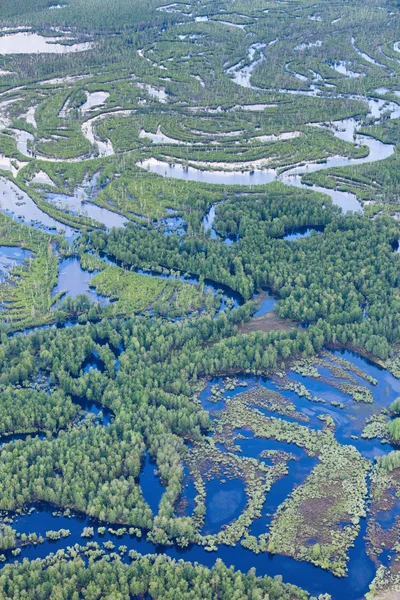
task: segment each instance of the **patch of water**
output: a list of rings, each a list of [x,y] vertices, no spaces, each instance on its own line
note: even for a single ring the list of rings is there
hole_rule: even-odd
[[[95,272],[91,273],[82,269],[79,259],[76,257],[72,257],[61,260],[59,266],[59,276],[57,285],[53,290],[52,295],[55,296],[61,292],[66,292],[63,297],[70,297],[75,298],[81,294],[85,294],[90,298],[92,302],[98,302],[103,306],[109,304],[109,298],[99,295],[94,289],[90,288],[90,281],[95,276]]]
[[[346,66],[349,64],[347,61],[340,61],[338,62],[333,64],[333,67],[335,71],[342,75],[344,75],[350,78],[358,78],[362,76],[360,75],[364,75],[364,74],[353,71]]]
[[[214,478],[206,482],[206,512],[204,526],[202,532],[205,536],[217,533],[221,528],[240,516],[247,503],[247,499],[245,491],[245,485],[241,479],[226,479],[222,478]]]
[[[241,87],[251,88],[251,77],[254,71],[266,58],[263,51],[267,44],[255,43],[250,46],[248,53],[248,59],[251,64],[241,67],[241,62],[227,69],[227,73],[232,76],[234,82]],[[259,59],[254,60],[257,51],[259,54]]]
[[[89,119],[82,124],[81,130],[84,137],[90,142],[92,146],[96,145],[97,149],[97,153],[98,157],[105,157],[114,155],[114,150],[112,144],[110,140],[103,141],[98,139],[95,135],[94,127],[97,120],[105,118],[108,115],[99,115],[90,119]]]
[[[53,233],[58,230],[63,231],[67,238],[72,238],[76,232],[73,229],[60,223],[39,209],[30,197],[13,183],[3,178],[0,178],[0,210],[12,217],[16,220]]]
[[[88,217],[100,223],[104,224],[107,228],[118,227],[122,227],[128,222],[127,218],[117,213],[92,203],[91,200],[95,198],[99,191],[97,180],[98,176],[95,175],[91,180],[85,180],[81,186],[77,187],[72,196],[55,193],[50,193],[46,195],[46,200],[61,209],[65,210],[70,213],[84,217]]]
[[[59,43],[61,38],[55,37],[45,37],[36,33],[28,32],[20,32],[16,33],[12,33],[0,36],[0,55],[15,54],[26,54],[49,53],[62,54],[86,51],[93,47],[92,42],[81,43],[77,43],[69,45]],[[64,40],[70,40],[70,38],[64,38]]]
[[[254,317],[260,317],[265,315],[273,311],[278,301],[278,300],[272,297],[267,293],[265,293],[261,298],[261,302],[258,309],[253,316]]]
[[[282,239],[289,241],[293,241],[298,239],[302,239],[312,236],[310,235],[314,232],[318,234],[323,232],[324,227],[299,227],[297,228],[293,228],[289,230]]]
[[[163,104],[167,102],[168,96],[163,88],[159,89],[158,89],[153,86],[149,84],[138,82],[137,81],[135,85],[141,89],[145,90],[151,97],[157,99],[160,103],[164,103]]]
[[[167,136],[162,133],[160,126],[158,126],[156,133],[146,132],[143,128],[139,134],[139,138],[144,139],[150,139],[155,144],[171,144],[186,145],[188,144],[180,140],[174,139]]]
[[[363,52],[356,46],[354,37],[351,38],[351,43],[353,47],[357,54],[363,58],[366,61],[378,67],[386,69],[388,68],[384,65],[378,62],[377,61],[367,54]]]
[[[31,259],[33,255],[31,251],[19,247],[7,246],[0,246],[0,283],[5,282],[11,270],[16,266],[20,266]]]
[[[104,105],[104,104],[111,94],[107,92],[98,91],[100,92],[95,92],[87,93],[87,100],[80,108],[81,113],[85,115],[94,109]]]
[[[158,514],[159,504],[165,491],[165,487],[161,483],[160,479],[156,472],[157,468],[155,463],[151,459],[150,455],[146,451],[144,464],[140,476],[139,481],[144,499],[149,505],[154,516]]]

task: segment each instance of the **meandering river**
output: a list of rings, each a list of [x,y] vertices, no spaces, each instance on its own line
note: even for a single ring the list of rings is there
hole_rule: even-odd
[[[72,535],[62,540],[24,547],[20,557],[7,556],[7,561],[41,558],[65,546],[85,543],[81,536],[83,527],[95,526],[93,541],[113,541],[116,546],[123,544],[142,553],[165,553],[174,558],[194,561],[211,566],[218,557],[244,571],[255,566],[258,575],[282,575],[285,581],[299,585],[315,595],[329,592],[334,600],[360,600],[365,594],[375,574],[375,567],[366,552],[365,534],[368,520],[362,519],[360,532],[349,554],[349,577],[340,579],[305,562],[297,562],[289,557],[266,554],[255,555],[239,545],[235,547],[221,546],[217,552],[211,553],[198,546],[181,549],[173,547],[163,548],[125,534],[119,537],[109,532],[101,536],[96,528],[100,523],[84,515],[60,516],[54,513],[54,507],[39,504],[31,514],[16,517],[13,525],[21,534],[33,531],[43,535],[49,530],[69,529]],[[372,462],[375,457],[389,453],[393,448],[376,440],[365,440],[360,437],[365,419],[378,409],[386,408],[400,393],[400,381],[383,369],[356,354],[345,352],[342,356],[378,381],[376,387],[363,381],[374,397],[374,405],[353,402],[347,395],[327,383],[292,373],[287,374],[291,379],[306,386],[313,394],[321,396],[329,402],[344,403],[344,410],[330,404],[315,404],[289,391],[282,392],[309,420],[309,427],[321,428],[320,414],[329,414],[335,423],[335,437],[341,444],[353,444],[363,456]],[[296,166],[281,174],[274,170],[257,170],[253,172],[202,170],[177,166],[150,159],[141,165],[162,176],[218,184],[259,185],[278,180],[288,185],[310,189],[302,183],[302,174],[337,166],[347,166],[380,161],[394,154],[393,146],[357,133],[359,123],[353,119],[346,119],[332,124],[332,132],[336,137],[369,147],[369,156],[359,159],[332,157],[322,164],[311,162],[302,166]],[[254,437],[253,433],[242,431],[243,437],[239,443],[240,455],[256,458],[266,449],[282,449],[297,456],[290,466],[288,475],[277,482],[267,496],[261,517],[252,524],[250,534],[257,535],[267,532],[271,519],[271,515],[297,485],[302,484],[317,462],[300,449],[290,445]],[[71,240],[77,232],[63,225],[38,208],[31,198],[10,181],[0,177],[1,209],[18,221],[52,232],[57,229]],[[207,486],[206,519],[204,532],[210,533],[235,519],[246,504],[242,481],[233,481],[226,485],[214,478]],[[124,226],[126,218],[92,204],[85,189],[80,189],[73,197],[48,194],[48,201],[66,208],[75,214],[84,213],[107,226]],[[54,292],[64,291],[71,296],[85,291],[95,301],[107,302],[89,287],[92,275],[83,270],[75,257],[61,263],[59,283]],[[143,457],[143,466],[140,481],[145,499],[155,514],[165,490],[148,455]],[[250,65],[232,67],[231,74],[238,85],[249,86],[253,69],[264,60],[262,46],[254,44],[249,53]],[[363,208],[353,194],[315,187],[317,191],[324,192],[345,211],[359,211]],[[215,420],[231,396],[243,390],[226,391],[218,406],[210,402],[210,385],[198,399]],[[240,296],[218,283],[206,281],[206,288],[223,297],[222,308],[229,302],[236,307],[241,301]],[[379,118],[387,107],[381,99],[356,98],[368,102],[370,116]],[[112,414],[103,407],[94,404],[82,408],[97,415],[102,411],[104,416],[98,426],[112,426]],[[105,112],[85,122],[82,129],[90,143],[97,143],[93,126],[96,119],[107,118]],[[242,376],[249,387],[257,385],[277,391],[273,381],[265,378]],[[97,96],[88,96],[85,111],[101,106],[108,98],[100,91]],[[273,309],[275,300],[266,295],[255,316],[261,316]],[[109,156],[115,153],[110,142],[100,142],[99,147],[100,156]],[[215,206],[204,217],[204,229],[213,231]],[[189,479],[185,488],[189,510],[193,505],[193,486]],[[91,357],[84,369],[103,369],[96,357]],[[19,150],[28,155],[28,135],[19,139]],[[400,117],[400,106],[390,103],[391,118]],[[11,255],[9,249],[7,257],[17,262],[31,257],[21,254]],[[287,233],[289,240],[308,235],[309,231]],[[182,279],[187,283],[198,285],[198,278],[191,277]],[[144,275],[165,277],[159,273],[140,271]],[[2,259],[4,272],[10,268],[7,259]],[[153,136],[156,143],[160,142],[161,131]],[[0,443],[8,443],[10,439],[1,438]],[[221,383],[217,378],[209,384]]]

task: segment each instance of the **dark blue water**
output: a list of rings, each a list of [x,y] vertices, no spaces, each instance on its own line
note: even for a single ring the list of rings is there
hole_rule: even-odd
[[[219,532],[221,528],[239,517],[246,505],[247,501],[244,482],[240,479],[225,479],[222,477],[212,479],[206,482],[206,512],[204,526],[201,532],[205,535],[215,534]]]
[[[0,436],[0,448],[6,444],[20,440],[25,440],[29,437],[33,438],[34,437],[38,437],[39,439],[43,439],[45,438],[45,434],[41,432],[36,432],[27,434],[25,433],[15,434]]]
[[[315,595],[329,591],[333,600],[361,600],[374,576],[375,570],[373,563],[365,554],[364,538],[366,529],[366,521],[362,519],[362,528],[354,547],[350,551],[350,564],[349,577],[340,579],[310,564],[297,562],[289,557],[266,554],[257,555],[241,547],[221,546],[218,552],[209,553],[199,546],[192,546],[186,549],[156,546],[143,539],[132,538],[129,534],[119,537],[106,531],[105,535],[100,535],[95,528],[103,524],[87,517],[76,515],[72,518],[51,515],[54,508],[43,505],[32,514],[17,518],[12,526],[20,533],[34,532],[44,535],[47,530],[71,529],[71,536],[62,540],[25,547],[18,558],[8,557],[11,562],[15,560],[44,558],[51,552],[76,544],[84,544],[88,540],[80,537],[84,527],[94,527],[94,537],[89,541],[96,541],[101,545],[104,541],[111,540],[117,547],[122,544],[143,554],[152,553],[164,553],[173,558],[195,561],[210,567],[215,564],[216,558],[222,558],[226,563],[244,572],[254,567],[258,575],[267,574],[271,576],[283,575],[283,580],[303,587]],[[126,555],[122,560],[129,561]]]
[[[144,499],[149,505],[154,516],[158,514],[159,505],[161,498],[165,491],[165,487],[161,483],[159,476],[156,473],[157,468],[155,463],[151,459],[148,453],[146,453],[143,467],[141,472],[139,481]]]
[[[96,422],[105,427],[111,425],[114,415],[112,411],[107,407],[98,402],[90,400],[84,399],[78,399],[74,397],[72,399],[75,403],[80,405],[83,410],[88,413],[95,415],[96,419]]]
[[[207,410],[211,415],[225,408],[226,400],[246,391],[247,389],[251,389],[255,384],[254,378],[243,376],[235,377],[239,383],[247,384],[244,386],[240,385],[231,390],[224,389],[224,391],[221,396],[221,399],[216,402],[210,400],[211,396],[211,390],[212,386],[216,385],[220,388],[224,388],[224,378],[220,377],[216,377],[211,379],[198,397],[203,409]]]
[[[362,600],[375,574],[375,566],[366,554],[365,539],[367,522],[364,518],[361,522],[361,531],[349,553],[349,576],[341,579],[308,563],[298,562],[288,557],[265,554],[256,555],[240,546],[232,547],[221,546],[217,552],[209,553],[199,546],[192,546],[186,549],[156,547],[144,540],[138,540],[128,535],[119,538],[107,532],[103,538],[96,533],[94,539],[100,543],[110,538],[116,545],[120,543],[144,553],[164,552],[174,558],[182,558],[210,566],[219,558],[243,571],[255,567],[258,575],[282,575],[284,581],[299,585],[314,594],[331,593],[333,600]],[[294,404],[298,413],[302,413],[310,419],[309,426],[322,427],[318,415],[330,413],[336,424],[335,436],[342,443],[353,444],[372,461],[375,455],[391,451],[391,445],[382,445],[379,440],[351,440],[351,431],[360,436],[366,417],[388,406],[400,393],[400,382],[389,373],[363,358],[350,352],[335,352],[378,380],[378,384],[374,386],[362,380],[364,385],[373,391],[374,404],[355,403],[349,396],[322,382],[291,373],[290,377],[300,382],[313,393],[325,400],[325,404],[314,403],[289,390],[280,391],[275,383],[268,379],[259,377],[241,376],[236,379],[249,383],[249,387],[257,383],[280,393]],[[260,453],[266,450],[278,450],[291,453],[296,457],[288,462],[289,473],[274,484],[266,498],[261,517],[252,524],[250,532],[254,536],[266,532],[271,520],[271,516],[295,487],[303,482],[316,464],[316,459],[308,457],[304,450],[294,445],[254,437],[253,432],[243,429],[238,432],[245,439],[235,439],[239,455],[260,458]],[[19,531],[43,533],[48,529],[71,528],[72,535],[68,539],[25,548],[18,559],[44,557],[51,551],[76,543],[85,542],[80,537],[83,526],[97,524],[87,517],[77,516],[70,518],[53,516],[49,508],[44,507],[30,516],[20,517],[15,525]],[[246,500],[243,483],[236,480],[227,480],[226,484],[216,478],[207,483],[206,517],[205,531],[219,531],[221,526],[235,519],[245,506]],[[150,505],[154,514],[158,513],[158,505],[165,489],[162,485],[147,455],[140,479],[144,498]],[[186,514],[191,514],[194,506],[195,490],[186,471],[184,494],[187,498]],[[398,502],[388,515],[378,514],[379,522],[389,527],[400,513]],[[247,389],[239,387],[225,392],[219,406],[209,404],[216,414],[223,408],[227,399]],[[221,383],[221,378],[214,378],[200,397],[201,404],[206,407],[209,402],[210,385]],[[329,405],[332,399],[345,403],[345,410]],[[266,466],[272,463],[268,458],[261,458]]]
[[[98,353],[96,351],[92,351],[94,352],[86,359],[82,365],[81,369],[82,369],[84,373],[88,373],[91,370],[97,370],[101,372],[104,370],[105,366],[103,362],[99,357]]]

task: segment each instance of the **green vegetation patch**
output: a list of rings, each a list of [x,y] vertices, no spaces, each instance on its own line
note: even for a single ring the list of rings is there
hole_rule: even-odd
[[[178,281],[174,282],[166,279],[157,278],[131,272],[118,267],[108,266],[91,280],[91,286],[95,288],[99,294],[110,297],[112,303],[108,311],[114,314],[133,314],[151,308],[156,312],[175,314],[190,313],[199,309],[204,303],[205,298],[201,295],[196,287]]]
[[[348,558],[347,551],[356,538],[360,528],[359,522],[365,515],[365,499],[367,494],[366,475],[369,468],[368,463],[352,446],[343,447],[338,444],[332,444],[323,448],[320,455],[320,462],[314,469],[303,485],[295,489],[292,494],[279,508],[273,519],[268,539],[268,551],[288,555],[300,560],[305,560],[332,572],[337,576],[342,577],[346,575]]]

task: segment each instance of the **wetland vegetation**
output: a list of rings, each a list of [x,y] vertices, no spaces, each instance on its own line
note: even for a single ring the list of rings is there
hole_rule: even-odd
[[[107,0],[21,0],[3,0],[0,12],[0,557],[0,598],[115,598],[297,600],[384,600],[399,591],[400,473],[400,284],[399,229],[400,16],[398,3],[390,0],[322,2],[273,0],[177,2],[115,0],[112,11]]]

